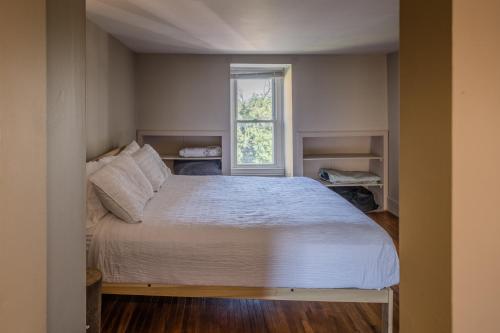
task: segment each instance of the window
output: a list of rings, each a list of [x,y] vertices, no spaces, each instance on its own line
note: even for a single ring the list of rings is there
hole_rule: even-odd
[[[231,86],[231,102],[232,136],[231,140],[232,152],[232,174],[249,175],[284,175],[282,139],[283,127],[283,105],[282,101],[283,89],[283,71],[255,68],[236,68],[232,67]]]

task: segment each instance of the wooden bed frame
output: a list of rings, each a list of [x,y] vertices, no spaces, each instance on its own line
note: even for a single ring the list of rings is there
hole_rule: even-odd
[[[242,299],[276,300],[297,301],[345,302],[366,303],[382,303],[382,333],[393,333],[393,291],[390,287],[379,290],[361,289],[330,289],[308,288],[274,288],[252,287],[218,286],[192,286],[182,285],[146,284],[108,283],[103,283],[102,288],[102,294],[127,295],[156,296],[187,297],[225,298]]]
[[[382,327],[381,332],[386,333],[393,333],[393,291],[390,287],[379,290],[373,289],[339,289],[317,288],[280,288],[225,286],[205,286],[171,285],[150,283],[140,284],[116,283],[108,283],[104,282],[102,285],[102,294],[125,295],[153,296],[188,297],[196,297],[219,298],[272,300],[293,301],[347,302],[362,303],[378,303],[382,304]],[[94,159],[97,160],[103,157],[117,155],[121,150],[121,148],[116,148]]]

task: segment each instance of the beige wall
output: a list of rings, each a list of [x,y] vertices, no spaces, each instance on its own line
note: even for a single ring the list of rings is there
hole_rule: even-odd
[[[296,131],[349,130],[384,130],[388,128],[387,111],[387,67],[385,55],[349,56],[224,56],[202,55],[166,55],[138,54],[137,58],[136,75],[136,110],[138,117],[138,129],[155,130],[201,130],[230,131],[229,80],[229,63],[263,63],[292,64],[293,76],[293,92],[294,126]]]
[[[400,5],[400,97],[401,101],[400,126],[400,254],[401,262],[400,313],[401,333],[446,333],[451,331],[451,114],[451,0],[439,0],[432,3],[407,0],[401,0]]]
[[[453,229],[453,262],[453,331],[457,333],[480,332],[500,332],[499,312],[500,288],[500,209],[500,179],[496,176],[500,170],[500,24],[499,18],[500,13],[500,2],[496,0],[482,0],[478,1],[454,0],[453,5]]]
[[[46,331],[46,225],[46,72],[45,1],[1,1],[0,6],[0,253],[0,331],[5,332],[34,333]]]
[[[91,159],[112,148],[125,145],[136,137],[136,119],[134,107],[134,53],[127,48],[123,44],[87,19],[86,35],[87,50],[86,77],[87,83],[86,87],[87,93],[86,119],[87,137],[87,159]]]
[[[499,147],[500,99],[500,46],[498,42],[500,2],[492,0],[483,0],[472,3],[464,0],[442,0],[434,3],[431,11],[425,3],[401,1],[401,197],[400,201],[401,287],[401,332],[410,332],[469,332],[500,332],[500,325],[497,317],[500,294],[500,246],[498,240],[500,232],[500,214],[498,209],[500,181],[494,176],[500,169]]]
[[[48,186],[47,191],[48,241],[47,245],[48,261],[47,292],[48,290],[47,331],[51,333],[70,333],[85,332],[85,255],[84,200],[85,126],[85,0],[47,0],[47,178]],[[31,201],[25,201],[26,205],[31,205]]]
[[[389,174],[388,203],[388,210],[397,215],[399,214],[399,160],[400,138],[400,100],[399,67],[399,53],[392,53],[387,56],[388,82],[388,114],[389,136],[388,145],[389,143],[389,164],[388,162]]]

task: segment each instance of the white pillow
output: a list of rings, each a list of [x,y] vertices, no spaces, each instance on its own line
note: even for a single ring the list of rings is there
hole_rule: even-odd
[[[126,155],[118,157],[91,175],[90,180],[96,187],[96,191],[103,205],[116,216],[129,223],[137,223],[142,221],[143,211],[146,204],[153,195],[153,190],[150,183],[132,157]]]
[[[132,155],[132,157],[135,161],[151,184],[154,191],[157,192],[166,180],[166,176],[164,171],[157,159],[155,155],[156,153],[151,146],[146,144]]]
[[[119,155],[131,155],[138,151],[141,148],[135,140],[129,144],[121,151]]]
[[[152,154],[159,165],[162,171],[162,172],[165,176],[165,178],[167,178],[172,174],[171,171],[166,165],[156,150],[149,145],[146,144],[147,148],[151,153]]]
[[[101,167],[107,164],[108,164],[116,158],[118,156],[106,156],[104,157],[99,159],[98,161],[101,165]]]
[[[100,161],[94,161],[86,163],[86,168],[87,182],[86,186],[87,204],[87,211],[86,228],[90,228],[96,225],[99,220],[107,214],[107,210],[102,204],[96,193],[94,185],[89,181],[89,177],[103,166],[103,163]]]

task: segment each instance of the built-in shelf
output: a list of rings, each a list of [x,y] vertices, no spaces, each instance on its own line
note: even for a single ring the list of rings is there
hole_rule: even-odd
[[[230,163],[229,159],[230,153],[230,142],[229,133],[225,131],[175,130],[145,130],[139,129],[137,132],[137,140],[140,145],[149,144],[159,153],[163,161],[170,169],[175,170],[175,166],[176,162],[189,161],[220,161],[220,167],[223,175],[230,175]],[[179,151],[184,148],[207,147],[210,146],[220,146],[222,151],[221,156],[209,157],[183,157],[179,156]]]
[[[222,156],[207,157],[183,157],[176,155],[161,155],[162,160],[221,160],[222,158]]]
[[[315,179],[323,185],[327,187],[341,187],[354,186],[373,187],[378,187],[382,188],[384,184],[380,183],[354,183],[350,184],[348,183],[338,184],[334,184],[325,180],[321,179]]]
[[[305,131],[299,132],[297,144],[299,162],[293,174],[309,177],[316,180],[328,188],[336,188],[350,186],[363,186],[373,193],[374,199],[379,206],[381,210],[385,210],[387,206],[388,174],[388,133],[384,130],[378,131]],[[356,171],[369,172],[380,177],[380,181],[359,183],[353,179],[353,183],[339,184],[334,184],[319,178],[319,172],[322,168],[327,169],[334,169],[344,171]]]
[[[378,160],[383,160],[383,157],[374,154],[352,153],[336,153],[334,154],[311,154],[305,155],[303,156],[303,160],[327,160],[348,159],[355,159]]]

